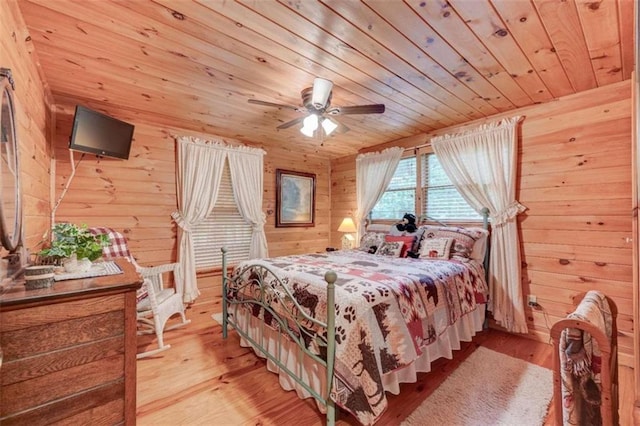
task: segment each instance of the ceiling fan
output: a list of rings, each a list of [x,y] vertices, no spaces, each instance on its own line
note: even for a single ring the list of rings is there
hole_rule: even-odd
[[[313,87],[302,89],[301,94],[303,107],[273,103],[249,98],[249,103],[280,108],[291,109],[306,115],[281,124],[276,129],[286,129],[301,123],[304,125],[300,130],[305,136],[311,137],[316,136],[322,139],[336,130],[343,133],[350,129],[332,117],[340,115],[371,114],[385,113],[385,104],[358,105],[341,107],[337,106],[331,106],[331,102],[333,83],[329,80],[315,77]]]

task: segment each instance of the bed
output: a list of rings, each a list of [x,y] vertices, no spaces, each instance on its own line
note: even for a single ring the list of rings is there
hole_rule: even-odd
[[[399,383],[417,381],[417,372],[428,372],[432,361],[441,357],[451,358],[462,341],[469,341],[483,327],[488,291],[484,265],[487,257],[474,251],[483,242],[486,250],[487,233],[486,228],[456,228],[428,225],[420,226],[414,235],[391,235],[387,232],[366,232],[361,241],[362,250],[345,250],[242,261],[229,275],[223,248],[223,338],[227,337],[229,324],[239,333],[242,345],[252,347],[258,355],[267,358],[267,369],[279,374],[280,385],[285,389],[296,391],[300,398],[314,397],[321,411],[326,412],[327,424],[335,424],[336,405],[351,413],[364,425],[375,423],[387,407],[386,392],[399,393]],[[398,256],[402,250],[421,254],[418,258]],[[374,253],[369,253],[372,243],[379,244]]]

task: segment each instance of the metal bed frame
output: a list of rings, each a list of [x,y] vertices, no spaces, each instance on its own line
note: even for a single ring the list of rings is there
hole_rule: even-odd
[[[330,398],[331,386],[333,378],[335,355],[335,283],[338,275],[332,271],[326,271],[324,278],[327,283],[327,323],[318,320],[307,315],[290,291],[273,271],[262,265],[248,265],[236,276],[242,276],[243,272],[250,268],[255,272],[254,277],[246,282],[235,281],[237,291],[242,290],[247,287],[257,286],[257,291],[253,291],[254,298],[247,300],[228,299],[229,282],[234,280],[227,274],[226,248],[222,248],[222,279],[223,302],[222,320],[223,338],[227,338],[229,325],[233,326],[238,334],[252,344],[253,348],[260,351],[263,355],[272,361],[307,391],[320,403],[326,407],[327,425],[334,425],[336,417],[335,402]],[[261,307],[266,312],[270,313],[277,322],[279,330],[287,333],[289,339],[296,343],[299,348],[300,353],[310,357],[326,368],[327,385],[326,395],[321,395],[312,388],[303,380],[301,371],[293,371],[284,365],[265,348],[242,329],[235,321],[236,315],[228,316],[228,305],[237,313],[238,306],[247,304]],[[312,337],[307,329],[300,324],[303,320],[316,326],[326,330],[326,338],[318,334]],[[305,337],[314,339],[318,347],[323,349],[326,354],[324,358],[309,350],[305,341]],[[271,303],[274,299],[278,299],[282,307],[291,306],[292,308],[286,308],[285,319],[281,313],[274,312]],[[278,351],[281,350],[283,337],[280,333],[278,343]],[[268,277],[273,277],[269,284],[264,283]],[[263,322],[261,327],[267,327]]]
[[[236,271],[235,277],[241,277],[248,268],[254,271],[250,280],[243,282],[228,275],[227,260],[227,249],[222,247],[222,291],[223,295],[222,312],[222,323],[223,339],[227,338],[229,324],[233,327],[239,335],[250,343],[254,349],[259,351],[306,390],[322,405],[326,406],[326,424],[331,426],[335,425],[337,411],[334,402],[330,397],[333,381],[335,357],[335,285],[337,274],[330,270],[325,273],[324,278],[327,283],[327,319],[326,323],[309,316],[297,301],[293,294],[273,271],[264,265],[247,265],[240,271]],[[308,356],[326,368],[326,393],[321,395],[304,381],[301,370],[293,371],[284,365],[258,342],[242,329],[236,321],[238,308],[242,305],[260,306],[264,313],[269,313],[277,323],[280,332],[278,339],[278,354],[282,347],[283,331],[299,348],[299,354]],[[230,288],[239,293],[246,289],[253,289],[251,298],[246,300],[229,299],[228,292]],[[311,335],[301,322],[326,330],[326,338],[319,333]],[[271,305],[274,300],[280,301],[279,306],[286,307],[284,319],[282,313],[275,312]],[[313,340],[324,356],[320,356],[307,348],[309,340]],[[484,208],[481,212],[483,216],[483,228],[488,230],[488,209]],[[485,275],[488,275],[489,241],[487,241],[487,248],[484,260]],[[264,336],[264,327],[269,327],[263,323],[260,336]],[[229,316],[229,309],[233,310],[234,315]]]

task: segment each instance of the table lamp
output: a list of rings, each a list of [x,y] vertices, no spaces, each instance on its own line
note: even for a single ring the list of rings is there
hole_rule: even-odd
[[[353,235],[357,230],[352,218],[346,216],[343,220],[338,229],[338,232],[343,232],[344,234],[342,238],[342,250],[348,250],[353,248],[355,239]]]

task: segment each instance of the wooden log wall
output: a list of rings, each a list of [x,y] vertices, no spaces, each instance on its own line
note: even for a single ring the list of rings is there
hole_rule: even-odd
[[[331,246],[340,248],[343,234],[337,231],[338,228],[344,218],[349,217],[354,218],[357,204],[356,195],[356,176],[355,163],[356,155],[352,155],[336,159],[331,161],[331,198],[332,202],[331,215]]]
[[[522,258],[522,285],[524,295],[535,294],[541,309],[526,308],[529,336],[547,342],[551,325],[572,311],[572,298],[579,293],[594,289],[602,291],[613,299],[618,307],[619,350],[621,363],[633,366],[633,309],[632,246],[631,87],[629,80],[579,94],[564,97],[554,101],[494,116],[484,121],[494,121],[504,117],[523,115],[519,139],[517,199],[529,209],[519,218]],[[342,216],[355,211],[355,155],[331,161],[332,219],[336,228]],[[411,147],[426,143],[431,137],[475,127],[483,122],[478,121],[462,126],[452,127],[433,133],[384,144],[369,150],[379,150],[391,146]],[[339,244],[340,233],[332,232],[331,243]]]
[[[49,226],[49,215],[48,210],[50,195],[49,165],[50,153],[49,142],[54,118],[50,92],[39,72],[37,57],[17,3],[11,0],[2,2],[0,9],[0,67],[11,68],[15,82],[14,94],[21,175],[25,246],[30,249],[36,246]],[[6,254],[5,250],[0,250],[1,257]]]
[[[131,251],[141,264],[154,265],[176,261],[176,226],[169,215],[177,209],[175,177],[176,169],[175,135],[192,135],[207,139],[223,139],[213,135],[200,134],[187,130],[139,122],[136,117],[123,111],[122,115],[111,113],[115,117],[135,124],[134,139],[129,160],[102,158],[87,153],[79,163],[68,191],[61,203],[56,215],[56,221],[67,221],[90,226],[107,226],[121,231],[128,238]],[[324,250],[328,244],[330,215],[329,160],[285,148],[275,149],[254,143],[250,145],[266,149],[265,164],[263,209],[267,215],[265,230],[271,256]],[[275,228],[275,172],[278,168],[316,173],[316,226],[307,228]],[[57,105],[55,154],[56,162],[56,198],[60,197],[62,191],[72,171],[68,147],[75,105]],[[74,153],[75,163],[81,158],[82,153]],[[231,144],[239,144],[237,140],[224,139]]]

